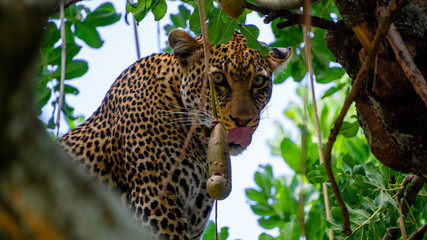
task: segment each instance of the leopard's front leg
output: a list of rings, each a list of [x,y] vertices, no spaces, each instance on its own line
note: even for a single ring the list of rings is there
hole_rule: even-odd
[[[175,193],[167,192],[161,198],[159,188],[148,186],[141,187],[135,187],[132,192],[130,205],[134,215],[142,224],[150,227],[154,238],[160,240],[190,240],[189,223],[184,208],[184,204],[181,199],[180,201]]]

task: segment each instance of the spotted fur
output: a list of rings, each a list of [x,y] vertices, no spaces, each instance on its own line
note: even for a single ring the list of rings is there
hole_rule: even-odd
[[[60,146],[95,177],[119,190],[134,215],[142,224],[151,226],[152,233],[158,239],[200,239],[211,211],[213,200],[208,196],[205,185],[207,178],[208,166],[206,162],[207,139],[202,133],[202,127],[211,125],[210,94],[206,92],[208,100],[200,113],[198,111],[202,89],[202,78],[205,67],[201,37],[194,39],[181,30],[173,30],[168,38],[174,53],[155,54],[139,60],[121,73],[106,95],[101,105],[89,119],[57,140]],[[247,47],[243,36],[237,32],[229,43],[211,47],[210,70],[216,81],[216,90],[227,130],[235,127],[250,126],[254,130],[258,127],[260,113],[270,99],[272,87],[271,75],[274,70],[289,58],[292,48],[287,48],[271,50],[269,56],[262,57],[260,53]],[[197,129],[191,140],[183,160],[173,175],[163,197],[159,198],[160,192],[178,157],[193,119],[198,113],[200,116]],[[246,148],[237,144],[229,143],[231,154],[238,154]]]

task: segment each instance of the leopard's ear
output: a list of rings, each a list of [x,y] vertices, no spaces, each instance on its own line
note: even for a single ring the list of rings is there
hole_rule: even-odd
[[[292,53],[293,49],[292,47],[287,47],[289,48],[271,48],[269,53],[268,60],[270,66],[273,72],[285,66],[285,62],[288,60]]]
[[[185,68],[197,58],[202,52],[203,44],[193,38],[187,33],[184,31],[176,29],[170,32],[169,37],[169,43],[175,54],[177,58],[180,65]]]

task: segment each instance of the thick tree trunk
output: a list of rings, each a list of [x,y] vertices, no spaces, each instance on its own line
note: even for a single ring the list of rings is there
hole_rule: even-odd
[[[34,111],[33,91],[34,87],[32,82],[38,51],[47,17],[57,9],[57,0],[18,0],[12,1],[0,0],[0,123],[0,239],[147,239],[142,228],[137,225],[119,199],[100,184],[93,182],[78,171],[56,148],[53,142],[47,135],[43,127],[37,118]]]
[[[411,172],[423,177],[427,178],[427,106],[416,92],[405,74],[388,42],[384,41],[377,58],[374,72],[369,75],[365,85],[359,93],[356,99],[356,105],[359,121],[364,131],[372,152],[378,160],[392,169],[403,172]],[[326,37],[327,46],[337,58],[338,62],[345,68],[350,77],[354,79],[360,67],[378,25],[376,18],[377,5],[387,1],[361,1],[335,0],[336,4],[342,14],[344,22],[349,28],[349,32],[328,31]],[[416,65],[426,80],[427,72],[427,0],[412,0],[402,8],[395,17],[393,21]]]

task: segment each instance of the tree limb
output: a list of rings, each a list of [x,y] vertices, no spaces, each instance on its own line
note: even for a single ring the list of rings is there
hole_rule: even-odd
[[[303,15],[292,12],[288,10],[276,10],[265,7],[261,7],[247,2],[246,4],[246,8],[260,13],[268,16],[264,19],[264,23],[268,24],[277,18],[283,18],[287,19],[291,22],[286,25],[286,24],[279,25],[276,27],[281,28],[291,26],[297,24],[302,24],[304,20]],[[312,17],[312,26],[318,27],[323,29],[336,30],[340,30],[342,27],[332,21],[322,18],[314,16],[310,16]]]
[[[425,223],[425,224],[414,232],[407,240],[422,240],[423,238],[423,237],[427,231],[427,223]]]
[[[58,137],[59,133],[60,126],[60,122],[64,96],[64,86],[66,67],[66,41],[65,24],[64,9],[65,11],[64,1],[66,0],[60,0],[60,32],[62,44],[61,45],[61,65],[60,86],[60,95],[58,101],[57,99],[58,105],[57,118],[56,122],[56,126],[57,130],[56,137]]]

